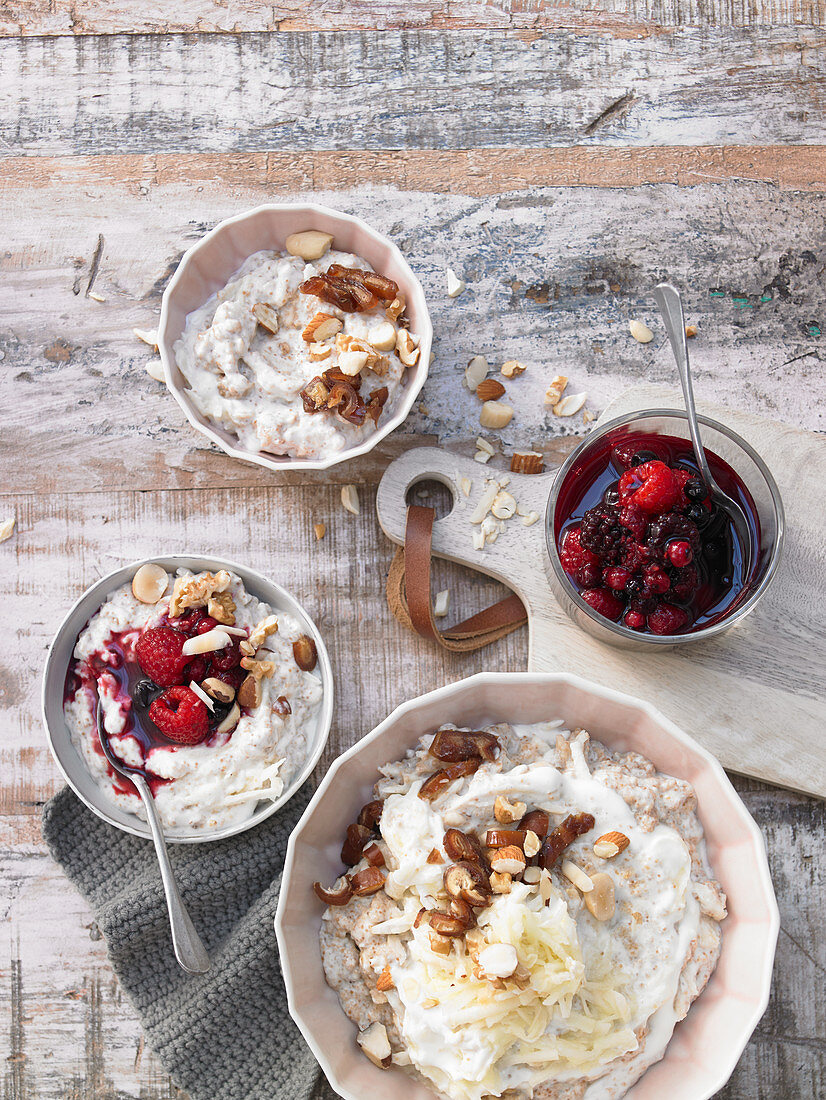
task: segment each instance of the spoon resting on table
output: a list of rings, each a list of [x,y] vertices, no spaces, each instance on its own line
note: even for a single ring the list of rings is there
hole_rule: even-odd
[[[148,782],[140,772],[123,763],[112,751],[103,722],[101,703],[97,703],[96,717],[100,744],[106,758],[115,771],[132,782],[142,799],[160,867],[161,877],[166,898],[175,955],[181,967],[189,973],[204,973],[210,969],[209,956],[191,920],[180,895],[170,862],[160,820]]]
[[[731,520],[746,557],[744,563],[744,576],[748,576],[753,552],[750,526],[742,507],[721,488],[711,472],[701,439],[695,404],[689,364],[689,357],[682,300],[679,292],[672,284],[662,283],[657,286],[653,295],[659,307],[676,361],[683,393],[692,445],[699,472],[709,491],[711,498]]]

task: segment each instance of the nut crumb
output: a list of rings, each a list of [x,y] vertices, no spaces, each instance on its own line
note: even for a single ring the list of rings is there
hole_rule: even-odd
[[[555,376],[548,387],[545,395],[544,402],[547,405],[554,406],[558,404],[568,383],[568,378],[565,376]]]
[[[158,334],[157,330],[149,330],[137,328],[133,328],[133,333],[139,340],[152,347],[157,351],[159,346]]]
[[[343,507],[349,512],[354,515],[360,515],[360,506],[358,494],[356,486],[352,484],[348,484],[341,487],[341,499]]]
[[[316,523],[313,528],[316,540],[319,541],[325,537],[327,529],[325,523]]]
[[[516,377],[525,372],[526,368],[521,362],[511,360],[504,363],[501,368],[501,372],[505,377],[510,378]]]
[[[450,594],[449,590],[441,590],[436,596],[434,601],[433,610],[434,617],[446,617],[449,604]]]
[[[447,268],[446,276],[447,282],[447,293],[450,298],[455,298],[462,294],[466,288],[466,282],[458,277],[451,268]]]
[[[631,320],[629,323],[629,332],[636,341],[643,344],[651,342],[654,338],[654,334],[648,326],[637,320]]]
[[[231,582],[230,574],[225,570],[220,570],[214,574],[206,571],[191,577],[178,577],[175,581],[169,609],[169,617],[174,618],[179,617],[183,611],[189,608],[206,606],[210,598],[216,594],[226,592]]]

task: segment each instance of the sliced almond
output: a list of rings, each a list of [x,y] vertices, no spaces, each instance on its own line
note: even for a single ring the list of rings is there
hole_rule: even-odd
[[[409,332],[405,329],[401,329],[397,332],[396,343],[396,351],[402,363],[407,366],[413,366],[418,360],[420,354],[420,350],[415,344]]]
[[[325,523],[316,523],[313,528],[315,536],[317,541],[319,541],[325,537],[327,529]]]
[[[520,518],[520,522],[526,527],[531,526],[537,522],[540,518],[538,513],[534,511],[530,511],[525,515]]]
[[[587,399],[588,394],[584,392],[578,394],[568,395],[564,397],[553,407],[553,411],[556,416],[564,417],[571,416],[580,411]]]
[[[600,872],[591,877],[592,889],[584,894],[585,905],[589,912],[599,921],[606,921],[613,917],[616,907],[614,883],[610,875]]]
[[[587,409],[583,409],[583,423],[587,424],[593,421],[595,418],[594,414],[586,408]]]
[[[512,824],[521,820],[527,810],[526,803],[519,801],[511,803],[505,796],[500,795],[495,798],[494,805],[494,816],[497,822],[501,824]]]
[[[525,372],[526,368],[521,362],[511,360],[513,361],[506,361],[501,368],[501,372],[505,377],[512,378],[520,375]]]
[[[206,705],[211,712],[214,712],[214,702],[198,683],[192,680],[189,685],[190,690]]]
[[[258,323],[264,328],[272,334],[277,334],[279,327],[279,320],[277,312],[270,306],[265,303],[255,303],[252,308],[252,312]]]
[[[166,379],[164,373],[163,366],[160,360],[156,359],[152,359],[146,364],[145,369],[147,374],[156,381],[165,384]]]
[[[354,515],[360,515],[360,510],[359,499],[356,486],[352,484],[348,484],[341,487],[341,499],[343,507],[349,512]]]
[[[447,286],[447,293],[450,298],[455,298],[462,294],[466,288],[466,282],[458,277],[451,268],[447,268],[446,274]]]
[[[133,328],[133,333],[137,338],[157,351],[159,346],[158,330],[150,330],[137,328]]]
[[[489,462],[490,458],[492,457],[490,453],[485,451],[480,450],[475,453],[473,457],[475,461],[481,464],[485,464]]]
[[[367,340],[377,351],[384,352],[395,350],[396,342],[396,328],[391,322],[383,322],[367,332]]]
[[[566,860],[562,863],[561,870],[562,874],[567,878],[583,893],[587,893],[594,889],[592,879],[580,868],[570,860]]]
[[[497,401],[487,401],[482,406],[479,419],[481,425],[486,428],[495,429],[500,429],[509,424],[513,416],[513,409],[509,406]]]
[[[481,524],[484,519],[487,515],[499,491],[498,483],[494,481],[488,484],[480,499],[469,518],[470,524]]]
[[[132,592],[136,599],[145,604],[155,604],[160,600],[167,590],[169,582],[169,577],[165,569],[156,563],[146,563],[137,570],[132,581]],[[0,542],[5,537],[0,529]]]
[[[289,254],[309,262],[320,258],[329,251],[333,241],[333,236],[322,231],[314,230],[306,230],[289,235],[286,239],[285,244],[286,249]]]
[[[487,375],[489,368],[488,362],[484,356],[478,355],[471,358],[465,371],[464,377],[466,386],[471,392],[475,392],[479,384]]]
[[[630,841],[626,835],[618,831],[611,831],[597,838],[594,843],[593,848],[594,854],[603,859],[610,859],[614,858],[623,851],[628,848]]]
[[[531,858],[535,856],[539,853],[542,843],[536,833],[531,830],[526,830],[525,839],[523,845],[523,850],[526,857]]]
[[[548,902],[553,894],[553,885],[551,875],[546,869],[542,869],[540,874],[539,885],[539,890],[540,896],[544,902]]]
[[[460,478],[459,483],[459,488],[465,497],[469,497],[472,487],[472,480],[465,476]]]
[[[484,402],[489,401],[494,401],[503,396],[506,391],[502,383],[493,378],[483,378],[479,383],[476,389],[476,396]]]
[[[631,335],[637,341],[644,344],[652,341],[655,335],[648,326],[637,320],[631,320],[628,327]]]
[[[339,317],[323,312],[317,312],[304,329],[302,333],[303,340],[309,343],[316,342],[320,343],[333,337],[342,330],[343,324]]]
[[[187,639],[184,643],[181,651],[184,656],[189,656],[216,651],[222,649],[231,644],[231,638],[225,631],[215,628],[204,633]]]
[[[522,879],[523,882],[531,885],[539,883],[541,875],[541,869],[537,866],[531,865],[533,866],[527,866],[523,874]]]
[[[495,453],[494,446],[482,436],[476,438],[475,442],[478,449],[487,453],[491,456]]]

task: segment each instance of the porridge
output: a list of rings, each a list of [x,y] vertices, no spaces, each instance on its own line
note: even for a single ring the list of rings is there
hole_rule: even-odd
[[[675,1026],[706,985],[719,956],[726,899],[709,866],[693,790],[688,783],[660,773],[641,755],[613,753],[581,730],[570,733],[555,721],[526,726],[497,725],[478,732],[446,727],[426,736],[403,760],[383,766],[371,801],[348,829],[341,859],[351,869],[330,888],[314,885],[325,904],[320,946],[326,978],[357,1028],[361,1050],[382,1068],[398,1067],[450,1099],[617,1100],[665,1050]]]
[[[130,782],[115,772],[103,753],[97,726],[98,703],[105,736],[116,757],[148,779],[164,829],[172,835],[224,828],[247,821],[261,801],[276,801],[307,757],[323,695],[315,644],[292,615],[277,613],[246,590],[240,578],[228,571],[193,573],[181,569],[175,579],[155,564],[140,567],[132,581],[112,592],[78,637],[66,682],[64,713],[73,743],[110,806],[145,818],[142,802]]]
[[[287,252],[260,251],[250,256],[223,289],[187,317],[185,331],[173,347],[178,365],[188,384],[191,400],[206,418],[236,435],[243,448],[299,458],[318,457],[353,447],[375,431],[381,418],[392,414],[400,399],[405,371],[419,359],[418,338],[409,332],[403,318],[405,302],[395,282],[373,271],[364,258],[331,249],[332,237],[312,231],[287,238]]]

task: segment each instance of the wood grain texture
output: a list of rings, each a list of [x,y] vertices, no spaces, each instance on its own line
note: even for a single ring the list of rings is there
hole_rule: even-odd
[[[310,3],[294,0],[264,6],[245,0],[228,5],[216,0],[178,0],[173,9],[156,1],[141,4],[139,10],[121,0],[8,0],[0,16],[0,35],[75,35],[126,33],[228,32],[232,33],[395,29],[406,28],[445,30],[494,28],[523,30],[576,29],[585,33],[607,30],[618,37],[661,33],[663,27],[687,25],[731,26],[786,25],[823,25],[824,7],[820,0],[761,0],[756,4],[738,0],[570,0],[562,6],[541,0],[407,0],[383,0],[380,6],[360,0],[345,4],[338,0]]]
[[[185,150],[189,153],[276,150],[520,147],[587,145],[655,146],[672,144],[677,134],[682,145],[789,144],[821,143],[826,132],[822,109],[826,79],[823,66],[826,32],[818,28],[762,27],[754,30],[678,29],[640,39],[584,36],[568,30],[555,33],[409,31],[233,35],[130,35],[0,39],[0,144],[9,151],[51,155]]]
[[[500,439],[506,449],[543,443],[584,427],[553,416],[542,403],[549,377],[568,375],[572,392],[587,391],[594,412],[637,380],[670,381],[674,376],[670,350],[645,296],[666,273],[686,287],[689,318],[700,330],[691,350],[700,396],[812,429],[823,428],[826,393],[821,331],[826,325],[826,277],[822,257],[826,231],[823,193],[796,194],[759,183],[731,182],[680,189],[662,183],[639,189],[541,188],[477,197],[380,187],[316,192],[314,198],[361,215],[399,243],[425,287],[434,323],[436,358],[416,412],[377,454],[311,478],[320,484],[376,477],[385,462],[417,438],[466,449],[478,433],[478,402],[459,385],[470,355],[485,353],[493,365],[517,356],[529,369],[507,388],[517,414]],[[219,219],[264,200],[308,197],[308,193],[274,186],[238,161],[217,180],[208,161],[190,186],[171,166],[119,162],[59,161],[52,177],[32,159],[11,161],[16,173],[0,182],[4,235],[0,308],[0,395],[7,413],[0,428],[0,493],[134,489],[267,485],[302,482],[298,475],[276,475],[228,460],[190,427],[171,397],[144,370],[153,353],[132,335],[132,326],[155,327],[163,288],[183,251]],[[627,332],[629,318],[647,319],[658,333],[653,344],[638,345]],[[449,264],[462,274],[470,288],[456,300],[446,298],[445,269]],[[107,299],[102,304],[85,296],[102,234],[94,289]]]

